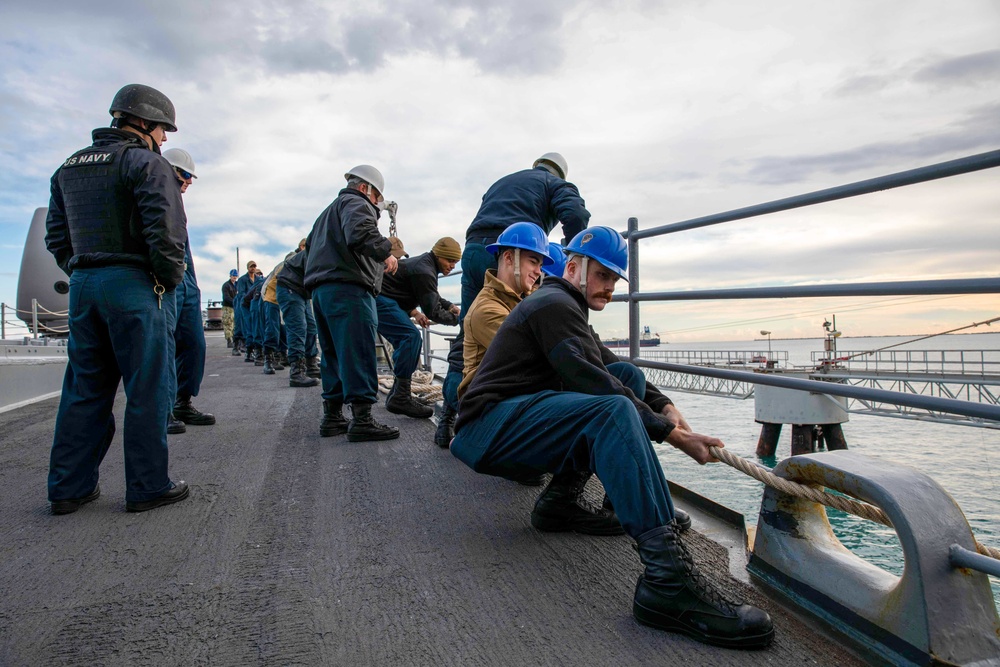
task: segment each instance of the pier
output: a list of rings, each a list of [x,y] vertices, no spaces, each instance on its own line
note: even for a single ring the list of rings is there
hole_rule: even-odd
[[[529,512],[539,490],[476,474],[432,443],[433,423],[390,416],[379,405],[376,418],[404,427],[401,439],[382,443],[348,443],[344,437],[319,438],[320,389],[290,389],[284,375],[265,376],[227,351],[221,336],[210,334],[206,378],[197,406],[216,415],[218,424],[170,437],[172,478],[187,480],[193,493],[186,502],[140,514],[125,513],[121,439],[123,393],[117,399],[118,433],[101,470],[102,497],[69,516],[50,516],[44,486],[58,397],[0,414],[0,558],[2,562],[0,609],[0,665],[643,665],[660,664],[765,665],[786,664],[859,665],[865,663],[748,584],[730,576],[726,550],[694,531],[685,540],[698,563],[723,589],[766,608],[775,620],[776,639],[767,651],[745,652],[716,648],[638,625],[631,616],[632,591],[641,566],[629,538],[539,533],[529,525]],[[595,478],[587,489],[599,503],[601,490]]]

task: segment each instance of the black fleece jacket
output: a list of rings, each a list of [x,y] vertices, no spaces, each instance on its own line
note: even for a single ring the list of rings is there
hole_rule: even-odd
[[[516,306],[501,326],[489,347],[474,379],[460,402],[456,431],[480,417],[494,405],[506,399],[548,390],[576,392],[598,396],[619,395],[628,397],[633,403],[650,438],[661,443],[674,427],[671,423],[655,413],[606,369],[599,342],[595,340],[588,322],[589,310],[583,296],[577,288],[561,278],[547,278],[538,290]]]
[[[376,296],[380,293],[384,271],[384,261],[390,256],[391,244],[388,238],[382,236],[378,229],[379,212],[362,192],[346,187],[316,221],[307,239],[304,287],[311,292],[324,283],[347,283],[361,286]]]
[[[428,318],[441,324],[452,326],[458,324],[458,316],[448,311],[452,304],[438,295],[438,269],[436,257],[432,251],[417,256],[399,260],[398,270],[394,275],[386,274],[383,279],[382,294],[396,301],[400,308],[408,313],[418,306]]]

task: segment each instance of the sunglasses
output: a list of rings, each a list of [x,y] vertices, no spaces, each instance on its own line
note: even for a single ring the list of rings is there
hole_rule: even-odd
[[[184,170],[179,168],[175,168],[175,170],[183,179],[188,180],[192,180],[194,175]]]

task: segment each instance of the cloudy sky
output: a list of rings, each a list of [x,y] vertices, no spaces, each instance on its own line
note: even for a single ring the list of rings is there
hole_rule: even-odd
[[[178,129],[165,146],[189,150],[200,177],[184,198],[203,298],[218,298],[218,288],[239,256],[269,267],[295,245],[342,186],[344,170],[358,163],[373,163],[386,175],[386,197],[399,202],[399,233],[410,251],[425,251],[442,235],[463,239],[483,193],[496,178],[527,166],[544,151],[561,151],[596,223],[623,229],[633,215],[645,229],[1000,148],[1000,4],[992,0],[914,0],[742,3],[718,0],[514,0],[490,5],[469,0],[391,0],[375,3],[288,1],[132,3],[45,1],[6,3],[0,9],[0,159],[5,172],[0,193],[0,300],[13,305],[22,250],[32,212],[48,202],[49,177],[66,156],[89,143],[90,129],[107,125],[109,100],[125,82],[154,85],[176,103]],[[994,170],[646,241],[641,245],[643,290],[997,276],[1000,243],[998,171]],[[701,302],[643,305],[642,321],[671,342],[748,339],[764,327],[779,337],[818,336],[823,318],[836,313],[839,327],[850,335],[934,332],[1000,315],[1000,300],[993,296]],[[594,322],[605,333],[625,334],[625,306],[613,305]],[[457,299],[457,280],[443,281],[443,294]]]

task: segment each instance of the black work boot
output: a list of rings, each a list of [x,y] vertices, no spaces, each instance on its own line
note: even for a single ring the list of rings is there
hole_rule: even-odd
[[[264,357],[262,374],[272,375],[275,374],[274,361],[274,353],[269,350],[265,350]]]
[[[343,416],[343,403],[341,400],[329,399],[324,399],[323,404],[324,415],[320,427],[320,435],[323,437],[334,436],[347,433],[349,424],[347,419]]]
[[[180,434],[186,432],[186,425],[174,416],[173,412],[168,413],[167,431],[168,434]]]
[[[306,368],[304,359],[300,358],[291,360],[289,382],[289,386],[294,387],[312,387],[317,385],[319,381],[306,375]]]
[[[231,354],[233,356],[240,356],[242,353],[242,341],[236,340],[234,343],[233,348]]]
[[[386,440],[399,438],[399,428],[382,424],[375,420],[371,413],[372,405],[367,403],[351,403],[352,418],[348,426],[347,433],[348,440],[352,442]]]
[[[590,472],[569,471],[554,475],[549,483],[537,500],[531,515],[531,524],[537,529],[548,532],[574,531],[582,534],[606,536],[623,534],[624,530],[614,512],[592,506],[583,495],[584,487],[591,476]]]
[[[265,355],[264,350],[260,345],[255,346],[254,355],[254,365],[258,367],[264,366],[265,360],[264,362]]]
[[[656,628],[683,634],[705,643],[731,648],[764,648],[773,640],[773,626],[769,615],[761,609],[739,602],[730,601],[700,572],[683,544],[679,531],[675,524],[649,530],[638,537],[636,547],[645,570],[638,580],[634,596],[633,614],[640,623]]]
[[[687,531],[692,526],[692,520],[689,514],[675,506],[674,509],[674,521],[681,532]],[[609,497],[605,494],[602,505],[605,510],[615,511],[612,502]]]
[[[275,369],[280,371],[289,366],[289,361],[286,352],[283,350],[281,350],[276,353],[275,364]]]
[[[411,393],[411,378],[404,378],[396,376],[393,386],[386,400],[385,408],[391,413],[400,414],[414,418],[425,419],[431,417],[434,411],[432,407],[416,400]]]
[[[456,418],[456,413],[449,405],[443,405],[438,417],[438,422],[434,440],[435,444],[442,448],[448,448],[454,435],[454,426]]]
[[[306,368],[306,375],[311,378],[321,379],[321,371],[318,356],[310,356],[305,358]]]
[[[255,358],[255,346],[250,345],[246,347],[246,355],[244,361],[247,362],[254,362]]]
[[[213,414],[199,412],[192,404],[190,397],[182,397],[178,396],[173,409],[173,416],[184,423],[190,425],[213,425],[217,422]]]

